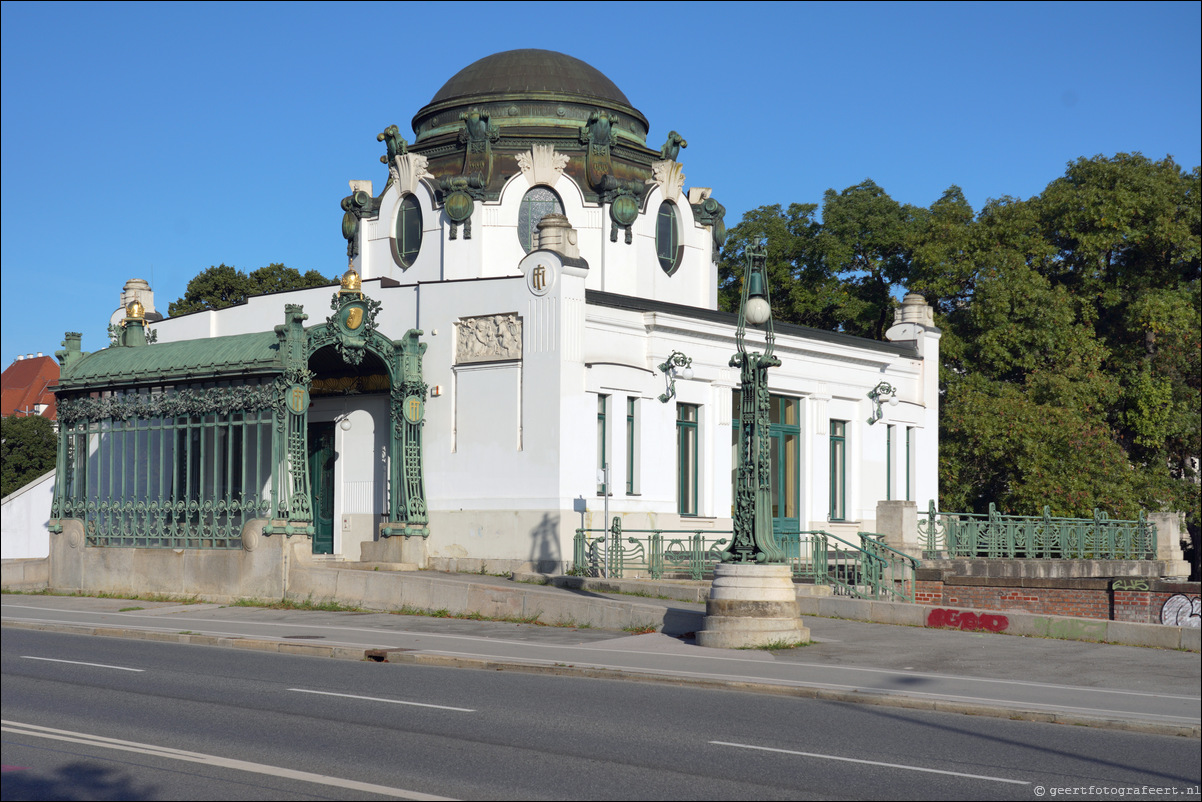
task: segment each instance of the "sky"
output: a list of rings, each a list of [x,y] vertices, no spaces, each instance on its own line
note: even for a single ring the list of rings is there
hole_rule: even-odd
[[[1202,139],[1202,3],[499,3],[3,3],[1,25],[0,365],[39,351],[51,356],[68,330],[84,332],[83,350],[100,349],[126,279],[150,279],[159,312],[184,293],[189,278],[220,262],[249,271],[273,262],[337,277],[346,267],[340,203],[351,179],[372,179],[379,190],[388,176],[375,135],[394,123],[412,143],[411,119],[459,69],[491,53],[523,47],[556,50],[584,60],[609,77],[650,121],[649,146],[657,149],[672,129],[689,141],[679,157],[689,186],[712,186],[732,225],[763,204],[822,203],[823,193],[872,179],[899,202],[928,206],[954,183],[977,211],[991,198],[1036,196],[1076,158],[1137,151],[1154,160],[1170,155],[1186,170],[1199,165]]]

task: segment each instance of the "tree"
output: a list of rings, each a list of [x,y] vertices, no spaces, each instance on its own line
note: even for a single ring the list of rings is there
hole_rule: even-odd
[[[18,417],[8,417],[0,421],[0,434],[2,457],[0,496],[7,496],[55,468],[57,441],[52,421],[38,415]]]
[[[273,263],[252,271],[249,275],[233,266],[228,266],[223,263],[201,272],[188,283],[184,296],[168,305],[168,314],[172,317],[209,309],[221,309],[243,302],[249,296],[322,286],[337,283],[337,279],[330,280],[313,269],[303,274],[280,263]]]

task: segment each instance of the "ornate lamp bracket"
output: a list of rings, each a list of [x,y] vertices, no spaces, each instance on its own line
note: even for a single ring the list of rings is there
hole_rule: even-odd
[[[658,370],[665,374],[666,392],[657,397],[660,402],[666,403],[676,395],[675,381],[677,377],[689,380],[693,378],[692,360],[681,352],[674,350],[667,360],[658,366]]]
[[[898,405],[897,389],[885,381],[881,381],[871,390],[867,394],[874,407],[871,415],[867,420],[868,425],[872,425],[883,418],[882,404],[886,401],[891,406]]]

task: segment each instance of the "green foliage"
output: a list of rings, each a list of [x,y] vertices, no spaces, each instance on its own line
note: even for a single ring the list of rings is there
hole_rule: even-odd
[[[1025,200],[1002,197],[974,213],[955,185],[926,209],[897,203],[872,181],[825,193],[820,221],[814,204],[763,207],[749,212],[728,237],[720,269],[720,297],[725,309],[737,307],[744,251],[761,237],[769,238],[768,261],[776,319],[882,338],[902,289],[921,293],[933,307],[941,331],[941,508],[984,513],[990,501],[1009,513],[1038,514],[1046,503],[1054,515],[1089,516],[1094,506],[1115,516],[1133,517],[1141,510],[1184,510],[1192,532],[1202,523],[1197,461],[1202,452],[1202,209],[1199,167],[1186,172],[1173,162],[1123,153],[1076,160],[1038,196]]]
[[[55,468],[57,441],[52,422],[39,415],[5,418],[0,422],[2,458],[0,469],[0,496],[7,496]]]
[[[243,302],[248,296],[336,284],[339,279],[329,279],[313,269],[303,274],[280,263],[273,263],[247,273],[223,263],[201,272],[190,281],[183,297],[171,303],[168,308],[168,315],[172,317],[210,309],[221,309]]]

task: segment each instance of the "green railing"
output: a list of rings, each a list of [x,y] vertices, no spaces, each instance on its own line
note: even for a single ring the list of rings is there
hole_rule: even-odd
[[[620,517],[614,517],[611,529],[576,529],[573,574],[622,578],[638,572],[652,579],[668,577],[700,580],[710,576],[731,536],[731,531],[721,530],[622,529]],[[913,601],[913,571],[919,566],[918,561],[885,545],[878,534],[860,532],[859,546],[823,530],[777,534],[795,578],[830,585],[836,594],[868,599]]]
[[[1157,535],[1155,525],[1147,521],[1142,511],[1138,520],[1109,519],[1107,515],[1095,510],[1093,518],[1069,518],[1053,517],[1045,505],[1043,517],[1000,515],[991,502],[988,514],[938,512],[932,501],[926,514],[918,520],[919,539],[925,556],[963,558],[1086,559],[1154,560],[1157,552]]]

